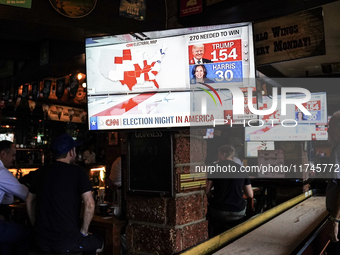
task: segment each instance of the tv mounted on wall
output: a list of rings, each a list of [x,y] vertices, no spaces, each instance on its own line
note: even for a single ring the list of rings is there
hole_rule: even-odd
[[[199,126],[211,126],[214,119],[223,117],[225,110],[229,110],[230,105],[225,102],[230,99],[230,92],[224,87],[231,84],[242,88],[251,87],[255,90],[255,79],[254,52],[252,30],[252,23],[235,24],[188,28],[139,33],[108,36],[86,39],[86,51],[88,120],[89,130],[115,130],[128,129],[159,128]],[[195,62],[194,56],[201,59],[203,63],[199,64]]]

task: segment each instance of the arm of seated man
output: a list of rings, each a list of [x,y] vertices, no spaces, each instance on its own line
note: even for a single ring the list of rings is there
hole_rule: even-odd
[[[83,235],[87,235],[88,233],[89,226],[94,214],[95,207],[95,203],[93,198],[92,196],[92,192],[90,191],[86,191],[88,192],[84,192],[81,196],[84,204],[84,215],[82,225],[80,231]]]
[[[26,199],[26,204],[27,212],[31,223],[34,227],[35,221],[35,205],[36,195],[32,193],[29,192]]]

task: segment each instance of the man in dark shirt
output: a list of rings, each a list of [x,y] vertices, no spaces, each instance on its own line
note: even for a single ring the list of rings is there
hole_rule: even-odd
[[[84,169],[73,164],[76,158],[75,142],[69,134],[63,134],[55,139],[51,146],[52,152],[56,159],[55,163],[40,168],[31,184],[26,201],[29,218],[36,231],[36,240],[40,248],[45,252],[62,253],[79,253],[95,255],[103,249],[103,243],[101,239],[88,233],[88,229],[94,213],[95,204],[92,195],[92,185]],[[84,204],[84,212],[82,224],[79,227],[79,218],[82,201]]]
[[[245,216],[246,208],[246,202],[242,195],[244,194],[249,198],[253,198],[253,190],[249,180],[245,174],[241,173],[240,168],[242,166],[232,161],[235,154],[235,149],[228,145],[223,145],[218,150],[218,162],[215,169],[218,169],[217,165],[222,169],[232,169],[232,172],[215,173],[208,175],[208,183],[206,191],[209,201],[208,215],[207,215],[209,222],[209,233],[211,237],[221,233],[226,230],[227,224],[233,221],[241,219]]]

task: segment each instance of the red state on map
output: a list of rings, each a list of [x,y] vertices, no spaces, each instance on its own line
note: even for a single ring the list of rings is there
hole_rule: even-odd
[[[152,71],[153,66],[157,63],[153,62],[149,65],[147,64],[147,60],[142,61],[144,65],[143,69],[138,65],[140,64],[134,64],[134,71],[124,71],[124,79],[122,80],[118,80],[120,81],[122,85],[127,85],[130,91],[137,83],[137,78],[141,76],[141,74],[144,74],[144,80],[153,82],[156,88],[159,88],[159,84],[157,83],[155,79],[150,79],[149,74],[150,71],[155,76],[159,73],[156,71]],[[123,57],[115,57],[115,64],[122,64],[124,60],[128,61],[131,61],[132,59],[130,50],[123,50]]]

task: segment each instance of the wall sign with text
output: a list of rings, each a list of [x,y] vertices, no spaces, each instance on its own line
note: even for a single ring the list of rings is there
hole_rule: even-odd
[[[255,53],[256,65],[260,65],[314,56],[325,54],[325,44],[324,25],[322,12],[322,8],[320,7],[314,9],[300,12],[286,16],[258,23],[254,23],[254,31]]]

